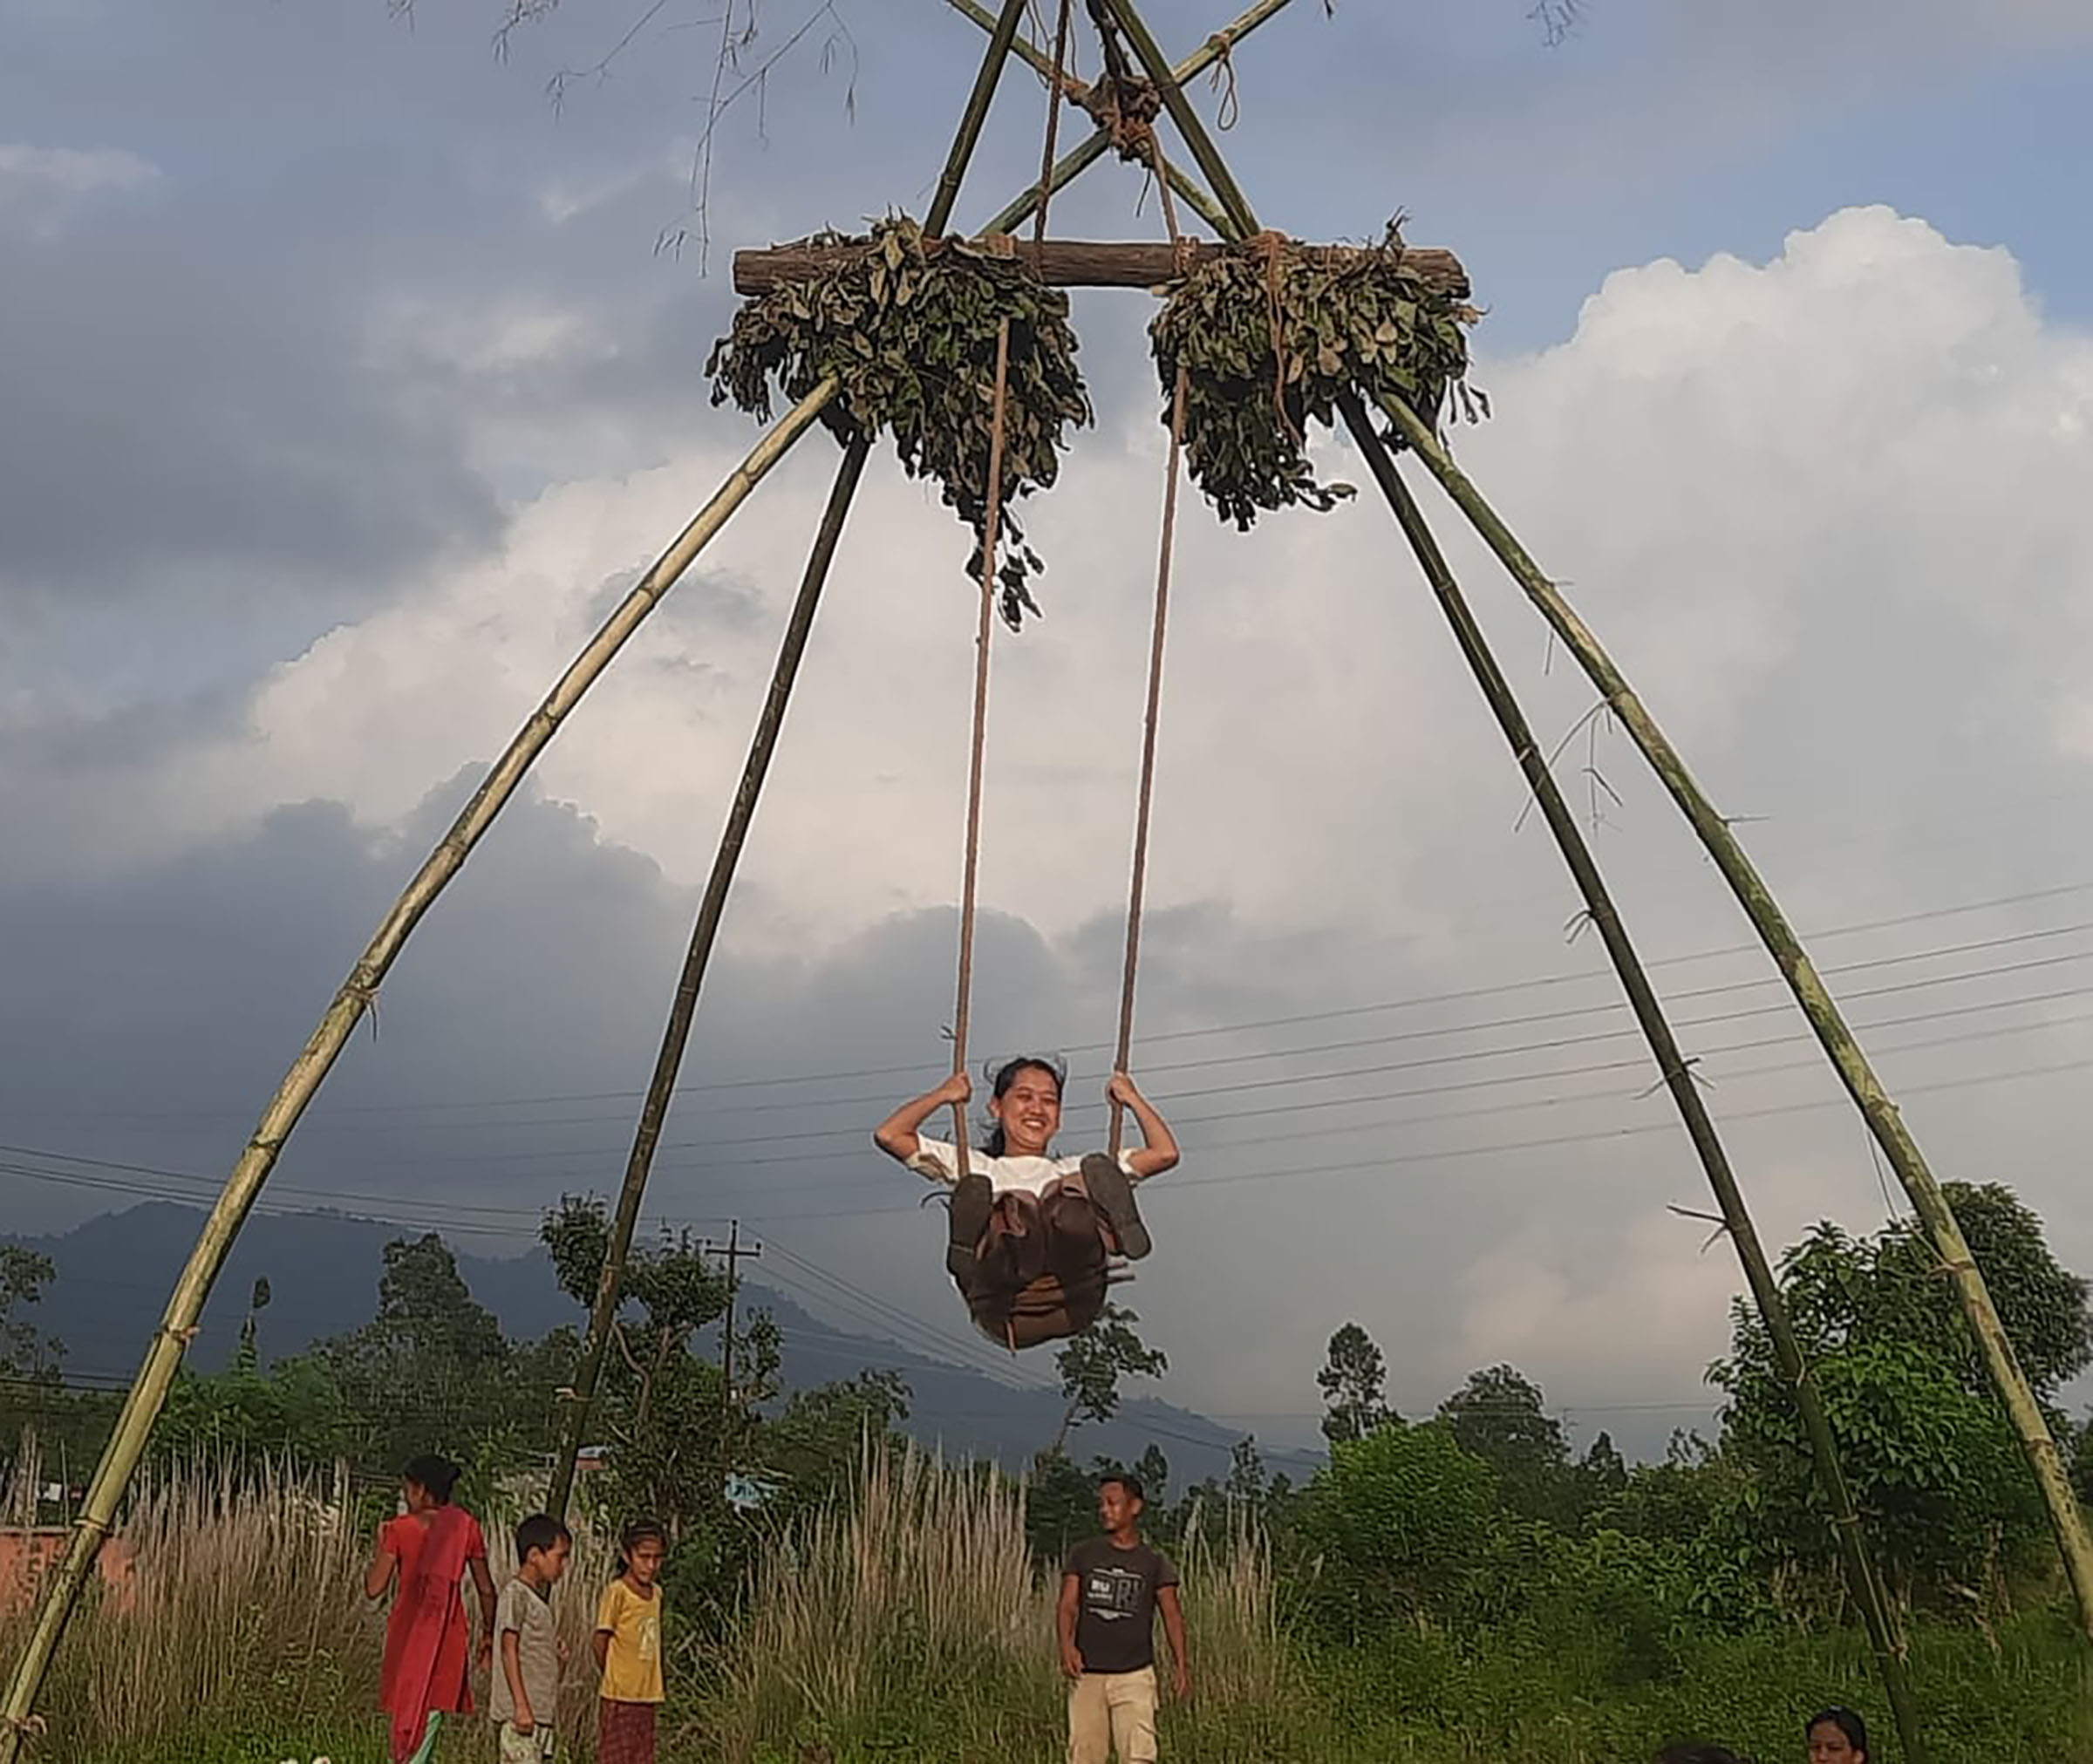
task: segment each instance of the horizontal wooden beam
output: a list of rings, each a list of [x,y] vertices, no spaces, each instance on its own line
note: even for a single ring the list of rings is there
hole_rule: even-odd
[[[1034,263],[1043,283],[1058,287],[1152,288],[1169,283],[1181,274],[1179,249],[1166,242],[1095,242],[1050,239],[1036,249],[1031,241],[992,235],[989,239],[971,242]],[[736,252],[733,260],[733,288],[741,296],[766,295],[783,283],[815,276],[858,248],[805,242]],[[1428,286],[1465,302],[1470,292],[1467,272],[1452,251],[1432,248],[1404,248],[1402,260]],[[1317,256],[1337,259],[1355,258],[1381,248],[1318,246],[1304,248]],[[1183,247],[1186,261],[1193,264],[1236,247],[1202,242]]]

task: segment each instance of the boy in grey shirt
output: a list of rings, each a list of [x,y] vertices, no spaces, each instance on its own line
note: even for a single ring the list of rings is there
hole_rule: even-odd
[[[497,1604],[495,1626],[497,1660],[489,1698],[489,1715],[497,1727],[501,1764],[542,1764],[554,1758],[562,1660],[550,1600],[551,1589],[566,1570],[572,1538],[565,1524],[544,1514],[522,1520],[515,1536],[518,1570],[502,1590]]]

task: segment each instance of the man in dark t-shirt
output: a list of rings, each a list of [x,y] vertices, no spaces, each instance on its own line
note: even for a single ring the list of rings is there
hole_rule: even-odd
[[[1169,1640],[1177,1699],[1188,1699],[1192,1687],[1177,1572],[1166,1557],[1142,1542],[1139,1525],[1145,1502],[1140,1481],[1131,1475],[1112,1475],[1099,1483],[1099,1511],[1105,1535],[1075,1546],[1066,1560],[1058,1611],[1058,1631],[1064,1672],[1071,1679],[1069,1764],[1106,1764],[1115,1751],[1120,1764],[1152,1764],[1157,1759],[1154,1618],[1160,1611]]]

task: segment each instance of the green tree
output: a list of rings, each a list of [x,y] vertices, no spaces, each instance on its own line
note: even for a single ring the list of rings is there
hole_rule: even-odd
[[[1041,1563],[1058,1565],[1076,1542],[1096,1534],[1099,1526],[1097,1477],[1116,1467],[1100,1461],[1086,1473],[1062,1451],[1042,1452],[1035,1460],[1026,1481],[1026,1518],[1027,1539],[1034,1556]]]
[[[1327,1409],[1320,1426],[1325,1438],[1333,1444],[1360,1439],[1377,1429],[1393,1413],[1385,1405],[1386,1366],[1382,1352],[1360,1325],[1349,1321],[1330,1338],[1326,1360],[1317,1379]]]
[[[41,1301],[45,1288],[56,1279],[56,1265],[49,1257],[20,1245],[0,1243],[0,1373],[15,1381],[54,1382],[64,1352],[63,1344],[44,1334],[27,1313]]]
[[[1304,1597],[1312,1618],[1327,1635],[1347,1643],[1365,1642],[1456,1598],[1490,1555],[1499,1524],[1497,1475],[1489,1463],[1461,1447],[1447,1421],[1416,1425],[1391,1420],[1361,1440],[1334,1444],[1330,1461],[1305,1492],[1299,1521],[1301,1535],[1318,1563]]]
[[[512,1351],[494,1316],[474,1300],[458,1270],[454,1253],[439,1236],[429,1233],[417,1239],[399,1238],[385,1246],[375,1317],[361,1328],[322,1344],[317,1351],[340,1392],[349,1439],[356,1461],[365,1468],[392,1474],[418,1452],[440,1451],[461,1462],[481,1486],[517,1464],[537,1442],[541,1410],[514,1386]]]
[[[792,1393],[780,1413],[762,1425],[756,1440],[757,1475],[770,1492],[765,1515],[774,1522],[826,1504],[843,1495],[867,1454],[891,1449],[901,1442],[896,1428],[908,1416],[910,1395],[907,1382],[897,1371],[884,1369],[863,1371],[854,1378]]]
[[[1146,1345],[1138,1332],[1138,1315],[1127,1308],[1108,1304],[1093,1326],[1069,1340],[1056,1357],[1066,1407],[1048,1454],[1060,1454],[1073,1429],[1085,1423],[1108,1421],[1117,1411],[1121,1400],[1120,1380],[1127,1377],[1160,1378],[1168,1369],[1167,1355]]]
[[[1167,1457],[1157,1444],[1150,1441],[1132,1468],[1144,1491],[1146,1501],[1151,1510],[1159,1512],[1166,1506],[1170,1479],[1170,1467]]]
[[[1575,1503],[1580,1522],[1611,1508],[1626,1492],[1631,1478],[1626,1461],[1606,1430],[1598,1433],[1574,1468]]]
[[[287,1464],[303,1469],[323,1469],[356,1455],[364,1441],[327,1359],[318,1355],[292,1357],[264,1368],[245,1347],[228,1368],[211,1374],[184,1369],[179,1373],[153,1437],[153,1451],[163,1460],[179,1462],[203,1459],[238,1472]]]
[[[1818,1223],[1782,1261],[1781,1283],[1805,1350],[1822,1354],[1851,1345],[1892,1340],[1923,1345],[1940,1355],[1972,1393],[1988,1394],[1991,1386],[1949,1283],[1940,1277],[1930,1246],[1913,1222],[1902,1219],[1871,1237],[1856,1239],[1830,1223]],[[2093,1365],[2093,1313],[2088,1281],[2062,1266],[2049,1248],[2040,1219],[2003,1185],[1947,1182],[1943,1188],[1988,1284],[2017,1357],[2038,1397],[2050,1401],[2061,1386]]]
[[[1856,1498],[1874,1534],[1885,1575],[1906,1597],[1961,1605],[1994,1568],[2043,1560],[2043,1526],[2015,1439],[1995,1401],[1964,1321],[1923,1240],[1904,1222],[1863,1238],[1821,1223],[1783,1257],[1779,1277],[1805,1352],[1811,1356]],[[1741,1534],[1764,1563],[1831,1580],[1834,1547],[1793,1405],[1755,1311],[1735,1309],[1731,1352],[1710,1373],[1725,1395],[1723,1447],[1743,1475],[1753,1521]],[[2093,1358],[2087,1283],[2056,1263],[2036,1217],[2003,1187],[1948,1183],[1948,1195],[1992,1284],[2003,1320],[2038,1393],[2049,1399]]]
[[[1270,1480],[1254,1435],[1247,1435],[1231,1447],[1230,1470],[1223,1488],[1226,1499],[1232,1504],[1254,1511],[1261,1508],[1269,1492]]]
[[[1638,1463],[1627,1471],[1625,1485],[1592,1515],[1597,1525],[1653,1542],[1686,1546],[1713,1533],[1721,1515],[1735,1504],[1739,1491],[1736,1468],[1696,1434],[1681,1429],[1674,1433],[1662,1461]]]
[[[1559,1422],[1546,1413],[1543,1390],[1508,1364],[1473,1372],[1463,1386],[1441,1404],[1439,1414],[1461,1447],[1490,1465],[1497,1472],[1506,1504],[1524,1517],[1564,1523],[1573,1521],[1577,1493],[1570,1469],[1568,1445]]]
[[[730,1477],[747,1469],[752,1404],[770,1394],[776,1368],[775,1333],[753,1325],[734,1391],[729,1392],[719,1366],[697,1353],[696,1337],[726,1314],[731,1288],[688,1236],[664,1233],[651,1243],[636,1244],[627,1261],[620,1311],[611,1328],[612,1352],[597,1393],[593,1418],[609,1447],[610,1484],[601,1492],[625,1511],[650,1511],[672,1528],[681,1545],[702,1534],[716,1540],[726,1522],[726,1495]],[[563,1291],[585,1311],[591,1304],[610,1241],[609,1213],[601,1200],[569,1197],[547,1216],[541,1232]]]

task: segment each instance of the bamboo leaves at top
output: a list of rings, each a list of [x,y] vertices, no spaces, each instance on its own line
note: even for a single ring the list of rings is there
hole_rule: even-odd
[[[787,283],[744,305],[707,361],[714,405],[728,402],[767,419],[774,389],[794,399],[833,375],[842,388],[822,419],[843,442],[890,430],[905,471],[939,481],[943,499],[976,533],[968,570],[978,581],[989,503],[992,392],[999,330],[1006,318],[1011,325],[1000,501],[1007,539],[997,582],[1001,616],[1015,629],[1026,611],[1038,613],[1029,579],[1044,567],[1007,513],[1011,501],[1055,481],[1067,428],[1093,419],[1064,292],[1045,286],[1024,262],[991,249],[950,238],[927,243],[915,221],[895,216],[860,240],[827,233],[811,243],[853,248],[821,276]]]
[[[1428,426],[1435,426],[1449,388],[1461,386],[1469,362],[1465,328],[1476,316],[1452,290],[1433,287],[1405,263],[1399,238],[1367,251],[1323,252],[1265,233],[1229,251],[1205,259],[1173,286],[1150,328],[1153,351],[1168,407],[1181,364],[1188,371],[1185,448],[1190,473],[1224,518],[1247,531],[1260,513],[1300,503],[1324,512],[1354,493],[1350,485],[1319,481],[1306,455],[1309,422],[1330,425],[1347,392],[1401,398]]]

